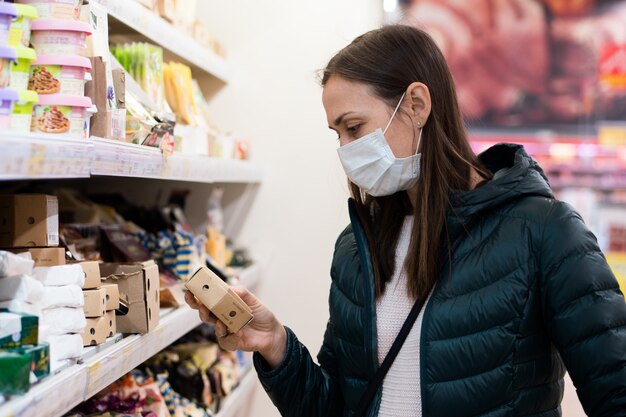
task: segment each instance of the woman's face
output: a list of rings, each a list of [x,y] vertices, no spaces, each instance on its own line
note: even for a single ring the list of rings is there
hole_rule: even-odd
[[[349,80],[339,76],[331,76],[323,89],[322,101],[326,112],[329,128],[338,133],[340,146],[343,146],[372,132],[379,128],[384,130],[392,116],[394,108],[375,95],[372,89],[366,84]],[[410,100],[405,96],[401,105],[391,124],[385,133],[385,137],[392,151],[397,158],[409,157],[416,152],[415,148],[416,144],[414,139],[419,131],[415,126],[410,116],[411,112]]]

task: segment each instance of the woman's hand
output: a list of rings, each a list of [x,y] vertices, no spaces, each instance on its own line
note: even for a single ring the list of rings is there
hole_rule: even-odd
[[[251,308],[254,318],[251,322],[238,332],[233,334],[229,332],[226,326],[214,315],[190,292],[185,292],[185,300],[191,308],[199,311],[199,316],[203,322],[215,325],[215,331],[219,345],[225,350],[258,351],[273,369],[284,359],[287,338],[285,329],[270,310],[265,306],[251,293],[243,287],[232,287],[233,291]]]

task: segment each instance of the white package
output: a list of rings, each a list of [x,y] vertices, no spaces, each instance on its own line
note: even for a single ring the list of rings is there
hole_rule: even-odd
[[[67,307],[82,308],[84,304],[84,297],[82,288],[77,285],[67,285],[55,287],[51,286],[44,288],[44,292],[40,304],[42,309],[47,309],[59,307]]]
[[[0,309],[5,309],[11,311],[9,312],[28,314],[38,316],[42,313],[39,304],[33,304],[25,301],[19,300],[11,300],[9,301],[0,301]]]
[[[49,335],[46,341],[49,343],[50,355],[50,361],[60,361],[73,358],[77,358],[82,355],[83,347],[83,340],[80,334],[68,334],[64,335]]]
[[[34,264],[30,252],[20,253],[22,254],[16,254],[6,251],[0,250],[0,277],[5,277],[17,275],[32,275]]]
[[[61,335],[71,333],[83,333],[86,326],[86,321],[83,309],[81,308],[73,308],[61,307],[50,309],[42,310],[42,314],[40,318],[40,326],[45,327],[49,335]]]
[[[0,315],[0,338],[4,338],[4,337],[17,334],[19,338],[22,329],[21,320],[21,316],[16,314],[6,312],[2,312]]]
[[[38,303],[42,297],[44,289],[43,285],[32,277],[27,275],[17,275],[0,279],[0,301],[18,300],[31,302],[32,303]]]
[[[76,285],[82,288],[85,278],[85,274],[80,264],[71,264],[69,265],[62,265],[47,267],[38,267],[34,268],[34,277],[45,286],[53,286]]]

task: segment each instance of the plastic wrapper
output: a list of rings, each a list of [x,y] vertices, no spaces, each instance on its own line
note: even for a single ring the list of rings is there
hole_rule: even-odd
[[[11,311],[11,312],[28,314],[38,316],[40,316],[41,312],[41,308],[39,304],[35,302],[35,304],[20,300],[11,300],[7,301],[0,301],[0,309],[5,309]]]
[[[32,275],[34,264],[34,262],[29,252],[25,252],[20,254],[15,254],[11,252],[0,250],[0,277],[4,277],[18,275]]]
[[[62,307],[51,309],[43,310],[40,320],[40,332],[45,333],[42,340],[47,340],[48,335],[60,335],[72,333],[82,333],[86,326],[86,319],[82,308],[70,308]]]
[[[77,358],[81,356],[83,351],[83,340],[80,334],[66,334],[64,335],[49,335],[46,339],[50,346],[50,360],[54,362],[63,361],[63,360]]]
[[[68,265],[63,265],[48,267],[36,267],[34,270],[34,275],[35,279],[45,286],[54,286],[77,285],[82,288],[84,284],[85,274],[80,264],[72,264]]]
[[[30,276],[26,275],[17,275],[15,276],[7,277],[0,279],[0,301],[18,300],[33,303],[38,303],[42,297],[44,289],[42,283]]]
[[[82,288],[77,285],[67,285],[65,286],[52,287],[54,286],[45,287],[43,295],[40,304],[42,309],[47,309],[61,307],[68,307],[81,308],[84,304],[84,298]]]

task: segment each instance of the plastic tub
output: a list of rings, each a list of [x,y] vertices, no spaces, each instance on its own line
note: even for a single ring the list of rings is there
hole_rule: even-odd
[[[85,124],[87,115],[87,109],[92,106],[91,100],[86,97],[71,96],[52,94],[50,95],[39,95],[39,103],[34,106],[33,111],[33,117],[30,131],[55,134],[68,134],[77,137],[83,137]]]
[[[92,32],[91,27],[87,24],[79,21],[63,20],[53,20],[40,19],[33,21],[32,26],[31,42],[38,55],[77,55],[84,56],[86,49],[86,37]]]
[[[32,21],[38,18],[37,9],[32,6],[20,4],[15,4],[18,17],[11,22],[8,41],[9,45],[16,46],[20,46],[28,47],[30,42],[31,28]]]
[[[0,2],[0,45],[5,45],[8,43],[9,35],[10,28],[12,20],[17,17],[17,10],[14,4],[10,3]]]
[[[11,68],[17,57],[15,49],[8,47],[0,45],[0,88],[4,88],[8,87],[10,82]]]
[[[81,0],[16,0],[16,3],[26,4],[35,7],[40,18],[49,19],[47,18],[55,19],[78,20],[80,16],[80,11],[83,1]]]
[[[20,46],[16,48],[16,55],[17,59],[15,64],[11,66],[10,83],[10,87],[19,91],[28,89],[31,66],[31,63],[36,59],[36,55],[33,49]]]
[[[19,96],[18,100],[15,102],[12,113],[10,123],[10,129],[13,131],[26,132],[30,132],[33,111],[33,107],[38,101],[38,95],[34,92],[25,90],[18,92]]]
[[[51,55],[40,55],[35,62],[32,63],[30,71],[30,79],[28,83],[28,89],[43,95],[46,94],[56,94],[80,96],[84,96],[84,90],[86,79],[86,72],[91,69],[91,62],[88,58],[77,56]]]
[[[14,103],[18,101],[19,95],[17,91],[10,89],[0,89],[0,129],[5,129],[9,128],[10,124],[11,117],[14,107]]]

